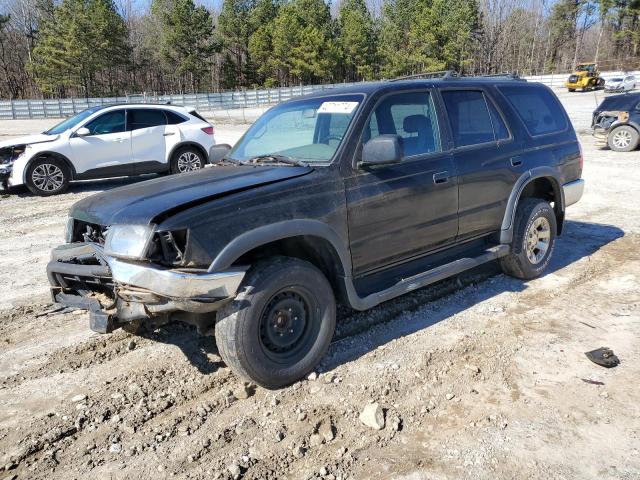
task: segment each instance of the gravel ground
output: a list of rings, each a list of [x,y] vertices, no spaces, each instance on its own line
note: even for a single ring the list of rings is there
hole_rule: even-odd
[[[59,479],[79,478],[308,479],[493,479],[497,478],[640,479],[640,341],[640,203],[640,152],[619,154],[596,147],[589,136],[583,135],[587,188],[584,199],[569,210],[565,233],[558,243],[547,275],[526,283],[499,274],[492,264],[360,313],[340,310],[337,337],[315,376],[277,392],[243,385],[221,361],[212,338],[198,336],[188,325],[169,325],[141,338],[120,331],[107,337],[90,332],[85,314],[51,312],[44,269],[51,248],[61,242],[67,207],[89,194],[137,180],[119,179],[78,184],[67,194],[44,201],[24,194],[5,196],[0,200],[0,287],[4,294],[0,307],[0,478]],[[578,129],[588,126],[593,94],[561,95]],[[583,352],[602,346],[612,347],[623,363],[608,371],[588,361]],[[380,408],[385,427],[378,430],[364,424],[359,415],[372,402]],[[244,127],[217,125],[218,139],[236,140]],[[0,131],[18,134],[41,126],[5,122]]]

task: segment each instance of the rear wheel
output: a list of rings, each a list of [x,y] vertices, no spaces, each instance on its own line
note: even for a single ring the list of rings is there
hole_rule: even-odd
[[[632,127],[628,125],[623,125],[613,129],[608,135],[608,144],[611,149],[618,152],[629,152],[634,150],[638,145],[640,141],[640,133]]]
[[[316,366],[327,351],[335,329],[336,311],[334,295],[328,280],[314,265],[298,259],[283,257],[277,257],[258,264],[248,272],[235,300],[218,313],[215,331],[216,341],[221,357],[237,374],[266,388],[280,388],[303,378]]]
[[[202,153],[196,147],[190,146],[186,146],[177,149],[174,153],[171,160],[171,173],[185,173],[203,168],[205,164],[205,160]]]
[[[33,193],[40,196],[49,196],[63,193],[68,187],[71,175],[70,169],[64,161],[57,159],[48,157],[35,160],[28,166],[26,174],[26,184],[29,190]]]
[[[568,88],[568,92],[575,92],[575,88]]]
[[[519,203],[516,213],[514,228],[514,235],[510,254],[500,259],[501,269],[508,275],[522,279],[532,279],[542,275],[551,258],[554,247],[557,230],[556,219],[553,209],[546,201],[536,198],[525,198]]]

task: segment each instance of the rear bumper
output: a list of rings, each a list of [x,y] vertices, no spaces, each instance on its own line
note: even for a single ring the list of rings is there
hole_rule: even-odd
[[[584,190],[585,183],[583,179],[579,179],[574,181],[567,183],[563,185],[565,204],[565,208],[576,203],[582,198]]]
[[[215,273],[193,270],[189,271],[163,268],[153,264],[128,262],[104,255],[103,248],[96,244],[66,244],[54,249],[47,270],[54,301],[71,307],[89,310],[91,328],[102,333],[107,333],[130,321],[148,319],[177,312],[186,312],[194,314],[202,314],[215,311],[234,297],[245,274],[245,269]]]

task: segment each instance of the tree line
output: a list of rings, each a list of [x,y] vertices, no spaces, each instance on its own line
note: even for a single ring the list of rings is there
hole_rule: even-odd
[[[319,83],[370,80],[443,70],[485,74],[507,72],[530,74],[567,71],[580,61],[596,59],[605,69],[640,69],[640,0],[339,0],[335,5],[323,0],[223,0],[218,9],[190,0],[151,0],[149,6],[139,9],[135,0],[6,0],[0,8],[0,98],[14,98],[123,95],[129,93],[183,93]]]

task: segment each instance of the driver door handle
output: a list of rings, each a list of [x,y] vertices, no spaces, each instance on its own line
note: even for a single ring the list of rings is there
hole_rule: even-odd
[[[448,183],[450,176],[448,171],[442,171],[444,172],[439,172],[434,174],[433,176],[433,180],[434,184],[443,184]]]

